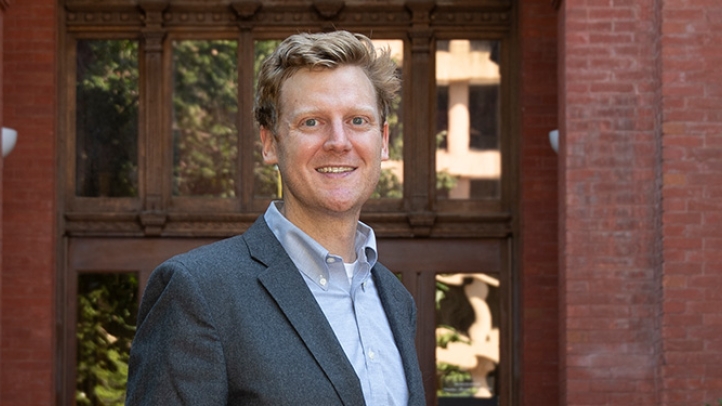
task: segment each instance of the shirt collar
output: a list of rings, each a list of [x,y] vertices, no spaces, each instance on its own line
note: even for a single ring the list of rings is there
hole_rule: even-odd
[[[310,279],[323,288],[327,288],[326,282],[329,278],[328,264],[342,261],[341,257],[332,254],[316,241],[287,219],[281,212],[283,201],[274,201],[269,206],[264,215],[266,223],[284,248],[298,269]],[[358,222],[355,239],[355,249],[359,263],[368,263],[368,270],[374,266],[378,258],[375,234],[372,228],[362,222]]]

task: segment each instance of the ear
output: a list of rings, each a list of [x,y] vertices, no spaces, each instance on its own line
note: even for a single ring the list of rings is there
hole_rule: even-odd
[[[385,122],[382,128],[382,140],[381,161],[385,161],[389,159],[389,127],[388,122]]]
[[[262,126],[260,129],[260,136],[262,144],[262,154],[264,163],[269,165],[278,163],[276,138],[272,131]]]

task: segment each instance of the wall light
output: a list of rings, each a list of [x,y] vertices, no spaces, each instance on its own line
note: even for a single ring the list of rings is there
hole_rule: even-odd
[[[551,146],[555,153],[558,153],[559,141],[559,130],[553,130],[549,132],[549,139]]]
[[[11,152],[15,146],[17,139],[17,131],[11,128],[2,127],[2,155],[4,159],[7,155]]]

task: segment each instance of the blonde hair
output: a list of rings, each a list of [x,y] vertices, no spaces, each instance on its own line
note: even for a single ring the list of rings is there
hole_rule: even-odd
[[[278,117],[280,88],[284,81],[301,69],[332,69],[344,65],[358,66],[364,71],[375,89],[382,125],[386,120],[393,100],[400,87],[400,80],[396,75],[396,65],[390,56],[389,49],[376,49],[370,39],[361,34],[355,34],[345,31],[335,31],[327,33],[304,33],[291,36],[284,40],[262,64],[259,75],[254,108],[254,116],[259,124],[275,133]]]

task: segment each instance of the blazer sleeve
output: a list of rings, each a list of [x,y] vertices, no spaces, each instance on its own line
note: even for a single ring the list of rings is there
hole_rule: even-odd
[[[171,260],[158,267],[150,277],[140,306],[137,331],[131,349],[127,389],[126,406],[189,405],[199,406],[208,405],[225,405],[227,401],[228,385],[223,349],[216,330],[210,309],[194,277],[179,263]]]

